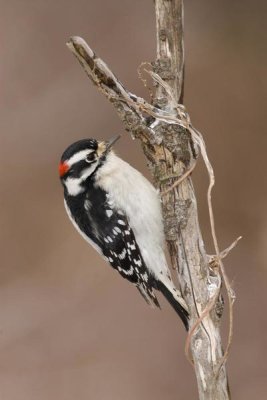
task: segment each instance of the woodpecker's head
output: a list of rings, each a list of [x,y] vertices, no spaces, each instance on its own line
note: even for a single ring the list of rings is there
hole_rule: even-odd
[[[77,141],[68,147],[63,154],[59,166],[59,173],[62,183],[67,190],[69,195],[75,196],[83,191],[82,183],[92,176],[96,170],[104,161],[107,155],[111,150],[112,147],[120,137],[119,135],[106,142],[104,141],[98,141],[94,139],[85,139]]]

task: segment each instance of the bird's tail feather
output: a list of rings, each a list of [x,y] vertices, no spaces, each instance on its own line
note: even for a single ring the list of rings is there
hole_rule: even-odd
[[[147,289],[149,288],[145,288],[141,285],[136,285],[140,293],[143,297],[147,303],[149,305],[153,308],[157,307],[160,308],[160,306],[156,296],[154,292],[152,286],[150,290]]]
[[[184,305],[183,306],[179,300],[178,291],[174,294],[172,292],[164,283],[158,280],[157,279],[156,284],[157,288],[164,296],[177,313],[181,319],[187,331],[188,331],[189,327],[189,314]]]

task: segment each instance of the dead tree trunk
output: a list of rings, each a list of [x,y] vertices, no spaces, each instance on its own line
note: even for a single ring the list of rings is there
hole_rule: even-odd
[[[190,174],[194,167],[200,150],[196,139],[197,131],[193,129],[188,115],[181,103],[183,99],[184,65],[183,30],[183,0],[155,0],[157,36],[157,57],[150,73],[155,85],[155,96],[151,104],[127,91],[107,66],[89,47],[80,37],[72,37],[67,45],[78,59],[92,81],[114,106],[127,131],[134,137],[140,139],[155,185],[161,191],[166,240],[173,265],[177,271],[182,292],[190,310],[190,328],[188,342],[190,346],[199,392],[199,400],[225,400],[230,399],[225,366],[222,362],[223,353],[219,328],[222,309],[219,299],[221,284],[221,273],[216,263],[211,267],[211,260],[206,253],[198,221],[197,203]]]

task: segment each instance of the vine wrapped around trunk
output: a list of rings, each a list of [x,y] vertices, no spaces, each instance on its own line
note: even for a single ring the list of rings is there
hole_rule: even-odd
[[[183,14],[183,0],[155,0],[157,43],[157,58],[151,65],[153,71],[147,71],[154,81],[155,92],[152,104],[126,90],[109,68],[80,37],[72,37],[67,45],[77,58],[91,80],[113,105],[126,130],[134,137],[140,139],[155,186],[161,191],[166,241],[173,267],[177,270],[182,292],[190,311],[190,329],[186,345],[187,353],[191,350],[192,360],[197,379],[200,400],[228,400],[230,397],[225,365],[228,348],[224,357],[219,329],[223,306],[220,298],[221,282],[225,281],[230,307],[230,340],[232,333],[232,306],[234,298],[221,260],[228,252],[220,253],[216,239],[210,193],[214,181],[213,172],[207,156],[202,136],[192,127],[189,116],[182,105],[183,97],[184,73]],[[200,152],[210,172],[211,181],[208,196],[211,224],[216,256],[210,257],[206,253],[198,220],[197,204],[194,189],[190,175],[195,166]]]

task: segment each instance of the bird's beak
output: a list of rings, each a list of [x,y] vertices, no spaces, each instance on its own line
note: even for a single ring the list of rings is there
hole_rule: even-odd
[[[106,144],[106,150],[104,151],[108,152],[116,142],[120,139],[121,135],[119,135],[112,137]]]
[[[121,135],[117,135],[117,136],[111,138],[109,141],[105,142],[101,142],[98,147],[98,153],[100,158],[105,157],[107,153],[108,153],[116,142],[120,139]]]

